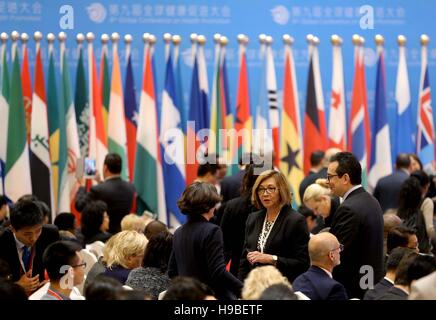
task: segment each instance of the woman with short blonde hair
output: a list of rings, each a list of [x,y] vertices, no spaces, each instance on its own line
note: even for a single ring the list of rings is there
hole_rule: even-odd
[[[125,216],[124,217],[121,221],[121,229],[122,231],[129,230],[134,230],[141,233],[144,233],[145,228],[147,221],[141,217],[133,213],[132,213]]]
[[[303,202],[306,207],[312,210],[315,215],[320,216],[324,218],[324,223],[323,228],[330,227],[334,214],[339,206],[340,204],[338,197],[332,197],[331,191],[327,186],[326,179],[318,179],[315,183],[308,186],[305,191],[303,198]]]
[[[291,289],[293,288],[287,278],[283,276],[281,272],[276,268],[272,266],[264,266],[252,270],[248,275],[244,282],[244,285],[242,291],[242,300],[258,300],[262,294],[264,290],[271,286],[275,284],[283,284],[287,286]]]
[[[305,218],[291,207],[292,195],[290,188],[285,176],[280,171],[268,170],[259,175],[253,187],[252,200],[255,206],[260,210],[249,215],[246,223],[244,247],[241,258],[238,278],[245,279],[249,272],[256,267],[264,265],[273,265],[288,278],[290,282],[302,273],[306,271],[309,266],[309,259],[307,246],[309,239],[309,235]]]
[[[145,248],[148,242],[144,234],[138,232],[133,230],[128,230],[124,231],[121,231],[110,238],[107,243],[104,251],[104,260],[106,265],[104,274],[118,280],[124,285],[130,272],[133,269],[141,266],[144,255]],[[109,250],[105,250],[109,248]]]

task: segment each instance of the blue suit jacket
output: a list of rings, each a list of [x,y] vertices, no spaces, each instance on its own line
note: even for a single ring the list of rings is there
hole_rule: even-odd
[[[300,291],[312,300],[348,300],[347,294],[343,285],[338,282],[330,277],[325,271],[320,268],[315,266],[311,266],[307,271],[295,279],[292,285],[295,292],[296,291]]]

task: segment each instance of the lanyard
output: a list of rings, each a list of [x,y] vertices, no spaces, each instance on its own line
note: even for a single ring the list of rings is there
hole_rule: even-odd
[[[280,213],[280,210],[279,212],[274,220],[271,225],[265,236],[265,234],[267,219],[268,214],[266,213],[262,228],[261,235],[259,241],[259,246],[262,254],[264,251],[265,245],[272,229],[273,229],[275,222],[277,219]]]
[[[48,294],[54,297],[58,300],[64,300],[60,295],[50,289],[47,290],[47,294]]]

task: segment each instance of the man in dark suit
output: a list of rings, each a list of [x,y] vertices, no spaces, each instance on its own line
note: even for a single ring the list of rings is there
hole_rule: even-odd
[[[333,273],[334,278],[344,285],[350,298],[363,298],[364,292],[380,281],[384,274],[383,261],[383,216],[381,208],[377,200],[364,189],[361,184],[362,169],[360,163],[352,153],[346,152],[339,152],[332,157],[328,169],[327,178],[333,195],[342,197],[343,201],[337,210],[333,219],[330,231],[337,237],[340,243],[344,245],[344,250],[341,256],[342,264],[336,267]]]
[[[26,200],[20,200],[11,208],[10,217],[11,227],[3,230],[0,236],[0,258],[8,263],[12,274],[12,280],[22,287],[28,295],[44,284],[44,269],[42,259],[44,251],[48,245],[60,239],[57,228],[51,226],[43,225],[43,214],[41,209],[36,201]]]
[[[334,235],[328,232],[324,232],[310,237],[308,248],[311,261],[311,267],[304,273],[297,277],[292,284],[294,291],[300,291],[312,300],[347,300],[348,298],[344,286],[332,278],[333,268],[340,264],[340,254],[342,246]]]
[[[411,166],[411,161],[409,155],[405,153],[402,153],[397,156],[396,161],[396,171],[391,174],[380,179],[377,183],[373,193],[374,197],[378,200],[384,213],[389,209],[394,209],[398,208],[399,194],[401,187],[402,183],[407,179],[410,174]]]
[[[381,298],[394,284],[396,277],[396,272],[398,268],[400,262],[406,253],[413,251],[406,247],[398,247],[393,249],[391,253],[388,258],[387,263],[386,269],[387,269],[385,277],[378,282],[373,289],[368,290],[365,294],[363,300],[377,300]]]
[[[122,161],[121,157],[115,153],[110,153],[105,157],[103,171],[104,182],[92,187],[91,188],[89,193],[87,195],[84,187],[80,188],[76,197],[76,209],[81,212],[89,200],[101,200],[105,202],[108,208],[107,212],[110,220],[109,225],[109,232],[113,234],[121,231],[121,221],[123,217],[131,212],[134,198],[136,191],[134,185],[121,179]],[[150,186],[150,188],[154,188],[154,186]]]
[[[301,182],[299,187],[299,191],[300,199],[303,199],[304,193],[307,187],[315,182],[318,178],[325,178],[326,173],[326,169],[324,165],[324,159],[325,155],[324,151],[314,151],[310,156],[310,163],[311,167],[309,172],[307,176]]]

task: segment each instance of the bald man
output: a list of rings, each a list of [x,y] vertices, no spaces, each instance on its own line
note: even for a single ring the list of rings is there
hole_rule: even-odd
[[[348,300],[347,294],[343,285],[332,278],[332,274],[334,267],[340,264],[340,253],[343,247],[334,235],[328,232],[324,232],[315,235],[310,238],[308,247],[311,262],[311,266],[307,271],[296,278],[292,285],[295,291],[300,291],[312,300]]]

